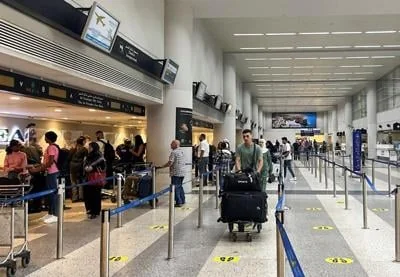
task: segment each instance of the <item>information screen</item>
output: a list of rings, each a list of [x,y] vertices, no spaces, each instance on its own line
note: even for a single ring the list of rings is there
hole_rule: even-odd
[[[95,2],[94,2],[88,17],[84,30],[82,34],[82,39],[87,42],[107,52],[110,52],[114,43],[120,23],[119,21],[103,8]]]
[[[169,84],[173,85],[176,78],[179,67],[179,65],[170,59],[166,59],[161,79]]]
[[[317,128],[316,123],[317,119],[316,114],[317,113],[311,112],[307,113],[273,113],[272,116],[272,128],[275,129],[288,129],[313,128]]]

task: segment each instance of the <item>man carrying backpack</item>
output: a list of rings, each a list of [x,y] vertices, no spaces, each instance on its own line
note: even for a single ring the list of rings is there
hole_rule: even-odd
[[[115,159],[115,152],[114,148],[109,142],[109,141],[104,138],[104,132],[100,130],[96,132],[97,144],[99,145],[100,151],[103,155],[106,161],[106,177],[110,177],[113,176],[113,163]],[[112,185],[112,181],[108,181],[108,185]]]

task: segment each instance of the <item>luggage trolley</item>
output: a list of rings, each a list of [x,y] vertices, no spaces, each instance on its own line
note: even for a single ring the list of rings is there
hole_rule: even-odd
[[[20,257],[23,268],[27,267],[31,259],[31,253],[28,246],[28,201],[19,201],[8,204],[8,200],[18,197],[23,196],[28,193],[32,188],[30,184],[30,177],[24,176],[22,177],[19,184],[17,184],[18,179],[9,179],[7,184],[3,185],[7,180],[3,177],[0,187],[0,225],[4,228],[0,235],[0,248],[9,248],[7,255],[5,255],[3,260],[0,259],[0,267],[6,268],[7,277],[12,277],[16,275],[17,265],[16,259]],[[15,238],[23,238],[24,242],[20,248],[15,247]]]

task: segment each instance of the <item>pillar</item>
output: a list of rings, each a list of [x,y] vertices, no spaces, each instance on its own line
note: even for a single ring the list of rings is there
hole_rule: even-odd
[[[250,121],[252,118],[252,108],[251,95],[250,91],[246,89],[243,94],[243,109],[244,117],[247,117],[248,119],[247,123],[245,124],[244,125],[244,129],[251,129],[251,125]]]
[[[170,151],[170,141],[176,138],[176,107],[192,109],[193,105],[192,90],[192,83],[193,79],[192,72],[192,44],[194,16],[191,4],[186,1],[176,0],[169,0],[165,2],[165,8],[164,31],[165,37],[164,41],[165,45],[165,56],[170,58],[179,64],[179,71],[174,85],[166,86],[163,97],[163,105],[153,105],[148,107],[148,112],[147,116],[148,120],[147,126],[148,136],[147,159],[157,165],[164,164],[168,159]],[[187,163],[192,163],[192,147],[182,147]],[[191,180],[191,166],[187,166],[186,171],[185,181]],[[184,185],[185,192],[190,192],[193,185],[189,182]],[[192,132],[190,125],[189,132]]]
[[[224,101],[232,105],[231,111],[225,114],[225,116],[223,124],[215,124],[215,142],[221,141],[225,138],[229,140],[230,144],[231,151],[235,152],[236,144],[236,116],[235,112],[237,105],[237,95],[236,91],[237,89],[236,70],[234,60],[234,55],[229,54],[224,55],[223,76],[223,95]]]
[[[328,112],[324,112],[323,119],[323,124],[324,140],[327,144],[328,142],[328,131],[329,133],[328,128]]]
[[[346,97],[346,99],[344,109],[344,121],[345,125],[346,145],[346,151],[347,155],[352,154],[353,146],[353,142],[352,133],[353,129],[352,114],[352,98],[350,97]]]
[[[272,125],[272,113],[265,113],[264,116],[264,139],[268,140],[266,141],[271,140],[271,142],[274,138],[271,137]],[[275,143],[275,141],[272,142]]]
[[[253,136],[255,139],[259,139],[259,133],[258,126],[259,122],[258,118],[259,116],[259,112],[258,108],[257,99],[253,98],[252,101],[252,119],[257,125],[257,127],[252,130],[253,134]]]
[[[337,110],[336,107],[335,109],[331,111],[331,119],[332,137],[332,143],[334,148],[336,144],[336,142],[338,142],[337,132],[339,131],[338,128]]]
[[[259,135],[260,139],[262,136],[264,139],[264,116],[263,112],[260,107],[257,108],[259,108],[258,125],[259,127],[256,127],[258,128],[260,127],[261,129],[259,129]]]
[[[374,158],[375,160],[377,153],[376,154],[377,134],[377,101],[376,82],[372,82],[367,85],[366,89],[367,93],[367,119],[368,149],[368,157],[370,158]]]

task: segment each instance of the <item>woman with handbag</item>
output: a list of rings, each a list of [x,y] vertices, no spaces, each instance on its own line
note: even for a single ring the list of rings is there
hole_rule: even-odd
[[[84,193],[85,207],[89,218],[94,219],[100,215],[101,207],[101,192],[102,188],[106,182],[104,179],[106,178],[106,162],[100,150],[99,145],[95,142],[91,142],[89,145],[88,155],[87,156],[84,163],[84,171],[86,172],[87,180],[91,184],[84,186]]]
[[[266,142],[264,139],[260,139],[259,142],[260,146],[262,150],[263,158],[263,166],[261,172],[261,183],[262,191],[266,191],[266,188],[267,182],[272,184],[274,175],[272,173],[272,162],[271,155],[268,148],[266,146]]]

